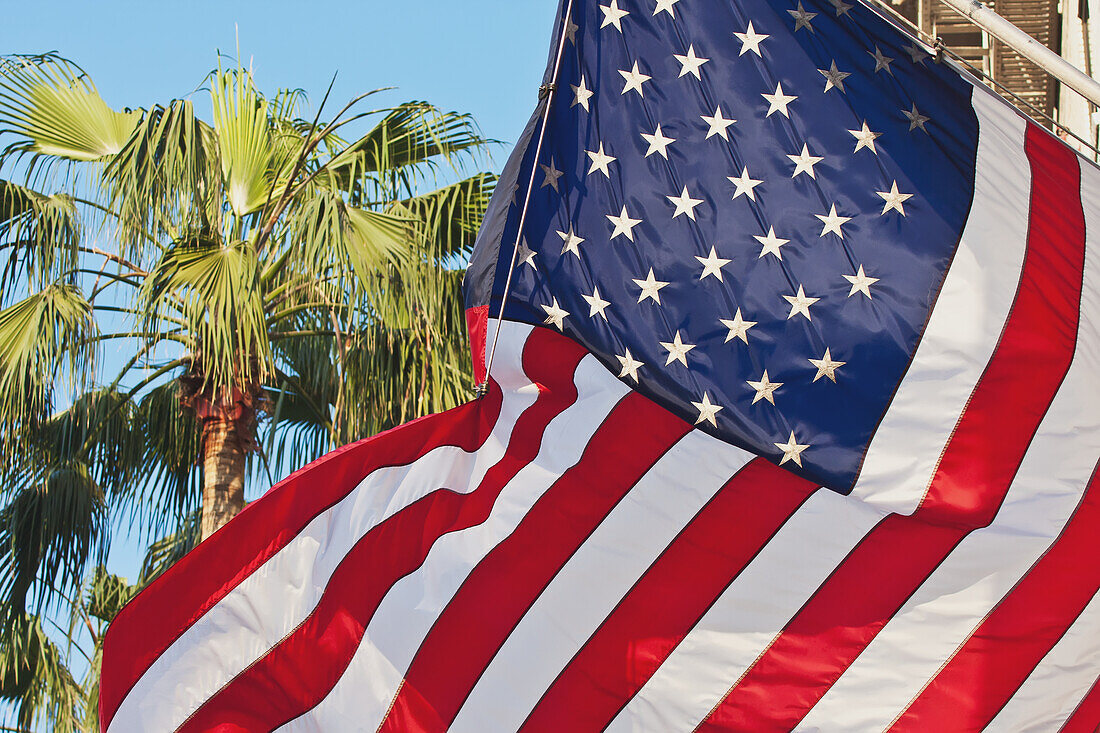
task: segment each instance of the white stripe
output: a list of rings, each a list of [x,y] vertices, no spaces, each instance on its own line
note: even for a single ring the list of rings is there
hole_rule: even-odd
[[[549,685],[638,579],[718,490],[754,456],[698,431],[690,433],[656,462],[562,569],[530,609],[487,668],[449,730],[477,733],[487,730],[517,730]]]
[[[817,588],[884,515],[892,511],[911,513],[920,502],[951,433],[996,346],[1016,291],[1025,251],[1030,187],[1029,167],[1023,150],[1024,124],[1016,114],[980,91],[973,95],[979,130],[974,202],[956,254],[916,355],[869,449],[863,470],[850,498],[819,490],[789,521],[721,597],[607,730],[654,731],[690,729],[702,721],[772,642]]]
[[[1025,121],[1001,100],[978,88],[972,98],[979,125],[974,194],[972,209],[940,295],[912,363],[870,445],[868,455],[852,496],[888,512],[911,514],[922,499],[943,450],[996,345],[1015,296],[1026,246],[1030,192],[1030,168],[1023,148]]]
[[[516,420],[536,399],[537,389],[520,370],[503,368],[493,374],[504,392],[500,414],[494,429],[480,450],[471,454],[453,446],[438,447],[411,464],[380,469],[369,475],[341,501],[314,518],[296,537],[222,599],[185,632],[149,667],[120,705],[109,727],[110,732],[175,730],[209,697],[270,649],[304,620],[317,604],[332,573],[353,545],[372,527],[443,485],[460,492],[475,489],[487,470],[502,457]],[[497,354],[504,364],[519,364],[529,327],[503,332]]]
[[[1091,601],[1067,632],[1035,668],[1016,693],[985,730],[985,733],[1045,733],[1058,730],[1074,711],[1100,675],[1100,592]]]
[[[288,731],[329,731],[374,729],[380,724],[421,642],[474,566],[515,529],[532,505],[564,472],[579,460],[588,442],[606,416],[629,390],[592,356],[586,356],[578,367],[575,379],[579,394],[577,401],[549,424],[538,456],[506,484],[485,523],[447,535],[435,543],[422,567],[398,581],[379,605],[347,670],[325,699],[310,712],[280,729]],[[498,346],[497,365],[502,357]]]
[[[1095,387],[1100,378],[1100,335],[1094,322],[1083,314],[1100,314],[1100,235],[1089,235],[1077,346],[1072,366],[1035,435],[1004,504],[989,527],[970,533],[896,614],[804,720],[797,730],[882,730],[895,719],[986,616],[1054,542],[1078,506],[1100,452],[1100,394]],[[1100,232],[1100,208],[1095,201],[1085,207],[1086,232]],[[1090,166],[1083,170],[1082,191],[1100,191],[1100,174]]]
[[[834,492],[819,489],[781,529],[711,607],[696,626],[606,730],[610,732],[692,730],[725,695],[732,685],[769,645],[782,628],[853,547],[881,518],[877,511],[860,502],[854,502]]]

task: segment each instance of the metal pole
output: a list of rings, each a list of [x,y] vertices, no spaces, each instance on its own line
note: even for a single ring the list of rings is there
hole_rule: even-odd
[[[486,374],[488,379],[494,360],[501,329],[503,314],[517,262],[519,246],[522,240],[536,173],[541,158],[541,154],[552,107],[557,92],[557,81],[568,34],[568,28],[572,20],[572,10],[575,0],[568,0],[560,31],[559,41],[552,73],[548,84],[540,88],[540,100],[545,90],[545,103],[530,176],[525,194],[515,240],[512,247],[512,254],[501,300],[500,309],[496,318],[496,326],[486,365]],[[481,395],[484,385],[478,385],[477,391]]]
[[[970,20],[1024,57],[1028,59],[1096,105],[1100,106],[1100,83],[1071,64],[977,0],[941,0],[947,5]]]

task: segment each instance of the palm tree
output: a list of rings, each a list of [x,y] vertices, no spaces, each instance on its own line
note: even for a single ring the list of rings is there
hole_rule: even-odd
[[[338,445],[464,401],[470,388],[459,285],[461,270],[494,183],[487,173],[473,173],[487,145],[470,118],[417,101],[380,109],[362,109],[373,92],[356,97],[331,117],[303,116],[306,100],[299,90],[262,95],[248,69],[217,67],[201,88],[213,109],[210,123],[199,118],[190,98],[125,112],[109,108],[81,68],[53,55],[0,58],[0,171],[0,251],[5,253],[0,281],[0,449],[4,482],[0,512],[0,603],[28,639],[41,628],[43,613],[66,605],[92,633],[96,590],[81,585],[90,562],[103,562],[112,528],[124,527],[145,541],[173,537],[160,556],[170,558],[220,528],[243,507],[247,480],[301,464]],[[16,635],[0,640],[0,683],[19,668]],[[14,696],[39,712],[48,690],[37,697]],[[54,687],[70,684],[56,671]]]

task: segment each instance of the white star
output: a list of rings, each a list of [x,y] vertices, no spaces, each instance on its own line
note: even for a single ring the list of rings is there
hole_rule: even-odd
[[[856,274],[857,275],[844,275],[843,277],[851,284],[851,288],[847,297],[850,297],[861,291],[868,299],[873,299],[870,290],[870,286],[878,282],[879,278],[868,277],[865,272],[864,267],[861,263]]]
[[[569,312],[561,308],[554,297],[550,306],[544,305],[540,306],[546,311],[547,315],[544,324],[554,324],[559,330],[563,330],[563,326],[564,318],[568,316]]]
[[[709,128],[705,140],[715,135],[720,135],[723,139],[728,140],[727,128],[737,121],[734,119],[726,119],[723,114],[719,105],[716,109],[714,116],[701,115],[701,118],[708,124]]]
[[[807,173],[811,179],[816,179],[814,168],[816,164],[823,160],[823,156],[813,156],[809,154],[808,147],[804,142],[802,150],[799,154],[786,156],[797,166],[792,174],[792,179],[801,173]]]
[[[570,107],[580,105],[585,111],[589,111],[589,100],[595,93],[586,87],[586,80],[582,74],[579,85],[570,85],[575,97]]]
[[[699,412],[699,416],[694,424],[698,424],[704,421],[710,422],[712,426],[717,427],[716,418],[716,413],[725,408],[712,404],[709,399],[709,394],[705,391],[701,402],[692,402],[692,404]]]
[[[913,197],[914,194],[899,193],[896,180],[892,184],[890,192],[879,191],[875,193],[884,199],[884,205],[880,215],[885,215],[891,208],[905,217],[904,202]]]
[[[632,219],[628,214],[624,204],[620,216],[606,215],[606,217],[615,227],[609,239],[613,240],[621,234],[633,243],[634,240],[632,229],[643,221],[640,219]]]
[[[517,181],[513,184],[511,195],[511,204],[514,205],[516,204],[516,196],[521,184]]]
[[[661,346],[669,351],[665,366],[671,365],[672,361],[679,361],[686,367],[688,366],[686,356],[689,351],[695,348],[695,345],[682,342],[679,331],[677,331],[672,342],[659,342]]]
[[[668,285],[668,282],[655,280],[653,269],[650,268],[646,280],[636,279],[631,279],[641,290],[637,302],[640,303],[647,298],[652,299],[656,304],[660,305],[660,301],[659,290]]]
[[[618,158],[606,154],[603,143],[601,142],[597,151],[585,151],[591,160],[591,165],[588,171],[588,175],[600,170],[609,180],[610,176],[608,167],[610,163],[615,162]]]
[[[571,43],[576,44],[576,32],[579,27],[573,22],[571,17],[568,16],[564,33],[567,40]]]
[[[517,263],[521,266],[525,264],[530,266],[533,270],[537,271],[537,267],[533,259],[536,253],[528,247],[525,237],[521,242],[517,250]]]
[[[761,52],[759,47],[761,42],[770,37],[768,34],[759,34],[754,30],[752,22],[750,21],[744,33],[736,32],[734,34],[743,44],[738,56],[744,55],[746,52],[751,51],[761,58]]]
[[[694,208],[703,203],[703,199],[694,199],[690,195],[685,185],[680,196],[667,196],[666,198],[676,207],[672,218],[674,219],[685,213],[693,222],[695,219]]]
[[[834,60],[829,69],[817,69],[826,78],[826,85],[823,92],[827,92],[831,89],[836,88],[842,92],[846,91],[844,87],[844,80],[852,74],[849,72],[843,72],[839,71]]]
[[[747,167],[744,167],[740,178],[728,177],[728,180],[737,187],[732,197],[734,200],[744,193],[750,200],[755,201],[754,187],[762,183],[762,180],[754,179],[750,178],[747,171]]]
[[[844,366],[846,362],[833,360],[830,351],[827,347],[821,360],[813,359],[807,359],[811,364],[816,367],[818,371],[813,380],[815,382],[822,377],[826,377],[835,383],[836,381],[836,370],[840,367]]]
[[[909,130],[911,133],[914,129],[919,128],[928,134],[924,124],[930,120],[930,118],[920,113],[917,109],[914,102],[911,111],[901,110],[901,113],[909,120],[910,124]]]
[[[784,383],[772,382],[770,381],[767,370],[765,369],[760,381],[756,381],[748,380],[746,383],[750,385],[756,392],[752,402],[754,404],[763,399],[775,406],[774,393]]]
[[[644,97],[643,84],[651,79],[651,76],[640,73],[637,60],[630,71],[622,70],[618,71],[623,78],[625,83],[621,94],[624,95],[632,89],[636,91],[640,97]]]
[[[797,443],[793,431],[791,431],[790,436],[787,443],[774,443],[774,445],[784,453],[779,465],[782,465],[791,460],[800,467],[802,466],[800,455],[805,450],[811,446]]]
[[[889,65],[894,61],[893,57],[884,56],[876,44],[874,53],[868,52],[869,55],[872,55],[875,60],[875,66],[874,73],[884,70],[888,73],[892,75],[892,70]]]
[[[824,237],[827,233],[832,232],[836,234],[839,238],[843,239],[842,226],[853,218],[838,215],[835,204],[832,204],[830,211],[827,215],[814,215],[823,223],[823,228],[820,237]]]
[[[791,306],[791,310],[786,320],[789,320],[798,314],[804,315],[806,319],[812,321],[809,308],[821,299],[819,298],[812,298],[805,295],[803,286],[800,285],[797,293],[794,297],[786,295],[782,296]]]
[[[713,276],[721,282],[723,279],[721,268],[733,260],[718,257],[713,246],[708,257],[704,257],[694,256],[703,267],[703,271],[699,279],[702,280],[709,275]]]
[[[762,93],[761,96],[769,102],[769,108],[766,117],[778,111],[785,117],[789,118],[789,114],[787,107],[791,102],[797,99],[797,96],[789,95],[784,95],[781,83],[777,83],[775,94]]]
[[[604,311],[611,303],[601,298],[598,287],[594,287],[593,295],[581,295],[590,306],[590,317],[601,316],[606,321],[607,317]]]
[[[658,124],[653,134],[641,133],[641,137],[650,145],[644,157],[648,157],[654,153],[658,153],[667,160],[668,159],[667,146],[675,142],[674,138],[665,136],[662,132],[660,124]]]
[[[830,0],[831,4],[835,7],[837,17],[845,15],[852,9],[853,5],[847,3],[842,0]]]
[[[561,253],[563,255],[568,252],[571,252],[579,258],[579,245],[585,241],[585,239],[576,235],[572,226],[568,233],[563,231],[556,231],[564,243]]]
[[[599,6],[604,15],[601,28],[612,25],[622,33],[621,19],[629,14],[629,11],[621,10],[618,6],[618,0],[611,0],[610,4],[606,6]]]
[[[539,164],[544,174],[544,180],[540,189],[548,186],[552,187],[555,192],[559,192],[559,180],[564,173],[556,168],[555,163],[552,157],[549,166],[545,164]]]
[[[866,148],[877,155],[877,149],[874,141],[883,133],[873,132],[869,129],[866,121],[864,121],[860,130],[848,130],[848,132],[856,138],[856,145],[853,153],[858,152],[861,148]]]
[[[653,13],[654,16],[663,11],[667,13],[675,19],[674,5],[681,0],[656,0],[656,7]]]
[[[794,33],[802,28],[806,28],[812,33],[814,30],[810,22],[816,17],[817,13],[805,11],[801,0],[799,0],[796,10],[790,10],[786,11],[795,19],[795,24]]]
[[[730,330],[725,339],[725,344],[736,338],[748,344],[747,334],[748,330],[755,326],[759,322],[748,321],[744,320],[740,308],[738,308],[733,319],[720,319],[720,323]]]
[[[674,58],[682,65],[678,78],[682,77],[689,73],[693,74],[697,79],[701,79],[700,68],[703,64],[707,63],[710,59],[697,56],[692,45],[690,45],[686,55],[678,55],[674,54]]]
[[[930,56],[928,52],[918,45],[916,41],[912,41],[909,45],[903,48],[910,56],[913,63],[918,64],[922,63],[924,59]]]
[[[756,240],[762,245],[762,249],[757,259],[764,257],[767,254],[773,254],[777,259],[782,260],[782,255],[780,250],[781,246],[789,243],[789,239],[778,238],[775,234],[773,227],[769,227],[769,230],[765,236],[757,235],[753,235]]]
[[[618,376],[620,379],[628,376],[638,383],[638,369],[646,363],[634,359],[627,348],[624,355],[616,355],[616,358],[621,362],[622,369]]]

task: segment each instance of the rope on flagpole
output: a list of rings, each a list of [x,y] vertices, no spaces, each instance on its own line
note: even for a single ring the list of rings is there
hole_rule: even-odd
[[[509,292],[517,260],[519,246],[522,239],[536,172],[540,159],[550,113],[557,89],[557,80],[572,17],[573,0],[568,0],[559,35],[559,41],[553,70],[548,83],[539,87],[539,98],[546,100],[527,189],[523,201],[516,237],[513,245],[511,259],[502,295],[500,307],[496,319],[496,327],[486,367],[487,378],[491,372],[501,328],[504,308]],[[479,397],[487,393],[487,383],[478,386],[476,393]]]

